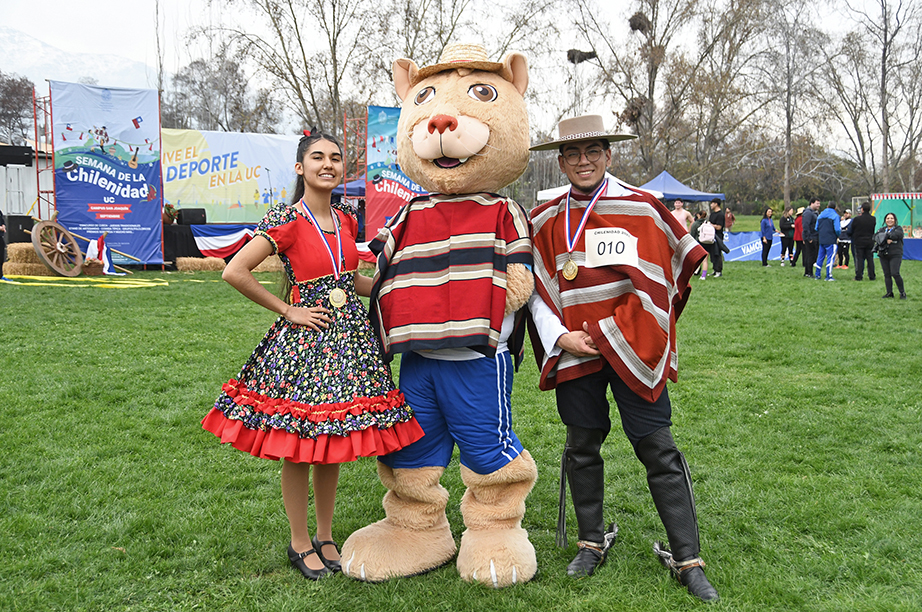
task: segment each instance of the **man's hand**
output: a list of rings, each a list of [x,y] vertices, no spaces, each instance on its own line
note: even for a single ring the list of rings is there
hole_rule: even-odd
[[[596,356],[600,354],[598,349],[588,332],[588,323],[584,322],[582,331],[569,332],[560,336],[556,343],[561,349],[575,356],[579,357]]]

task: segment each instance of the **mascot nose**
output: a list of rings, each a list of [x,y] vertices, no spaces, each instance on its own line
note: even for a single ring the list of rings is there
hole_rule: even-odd
[[[446,130],[454,131],[458,126],[458,121],[453,117],[446,115],[437,115],[430,118],[428,125],[428,130],[431,135],[436,129],[440,134],[444,134]]]

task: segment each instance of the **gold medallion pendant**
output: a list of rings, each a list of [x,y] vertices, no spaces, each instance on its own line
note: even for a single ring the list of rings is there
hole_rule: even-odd
[[[574,280],[577,276],[578,272],[578,266],[572,259],[568,259],[563,266],[562,271],[563,276],[566,280],[570,281]]]
[[[337,308],[340,308],[345,305],[347,301],[347,297],[346,292],[339,288],[335,288],[329,292],[329,300],[331,305]]]

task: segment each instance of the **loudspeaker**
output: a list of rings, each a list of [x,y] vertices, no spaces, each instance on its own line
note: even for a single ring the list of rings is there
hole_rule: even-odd
[[[5,217],[6,221],[7,243],[16,243],[31,242],[31,235],[25,232],[32,229],[34,222],[31,216],[25,215],[8,215]]]
[[[206,224],[206,214],[205,209],[201,208],[179,208],[177,220],[179,224],[186,225],[198,224],[202,225]]]

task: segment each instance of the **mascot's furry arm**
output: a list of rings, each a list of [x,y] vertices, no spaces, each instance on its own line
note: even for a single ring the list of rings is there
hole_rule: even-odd
[[[534,288],[534,280],[533,273],[525,266],[521,264],[510,264],[507,269],[506,303],[505,308],[505,313],[508,314],[515,312],[525,305],[530,297]]]

